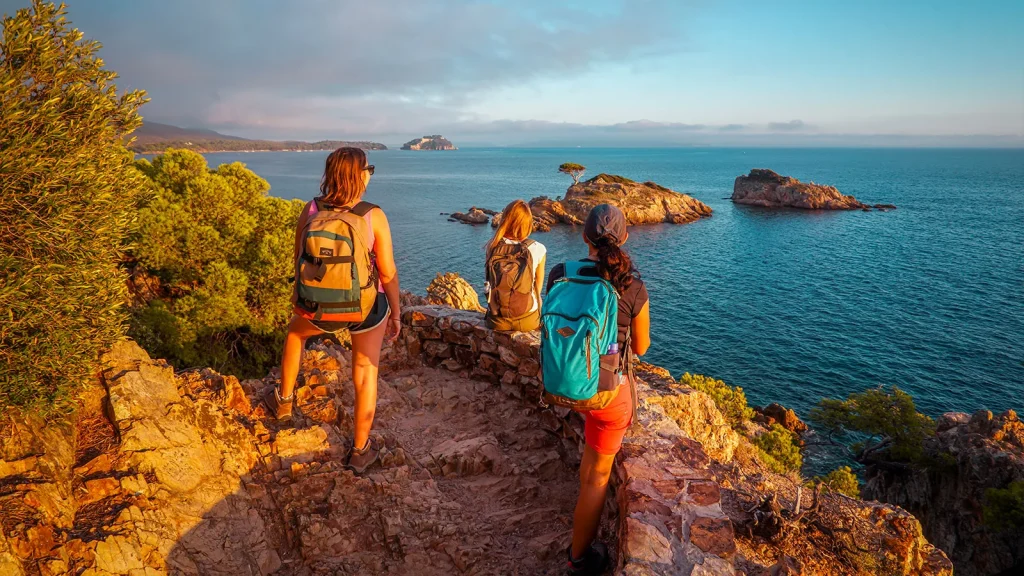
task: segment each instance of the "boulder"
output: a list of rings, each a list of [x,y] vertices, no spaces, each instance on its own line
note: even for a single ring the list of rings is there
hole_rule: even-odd
[[[780,425],[784,428],[799,435],[807,431],[808,427],[796,414],[792,409],[789,409],[777,403],[772,403],[762,408],[754,407],[754,411],[757,413],[756,420],[768,427],[776,423]]]
[[[859,201],[852,196],[841,194],[835,187],[810,183],[803,183],[794,178],[780,175],[769,169],[754,169],[747,175],[737,177],[734,184],[734,190],[731,198],[734,203],[770,207],[789,207],[805,209],[834,210],[871,210],[870,206]],[[894,205],[878,205],[879,209],[894,209]]]
[[[427,303],[433,305],[446,305],[456,309],[483,312],[484,310],[480,305],[479,296],[471,284],[462,278],[456,273],[438,273],[427,289]]]

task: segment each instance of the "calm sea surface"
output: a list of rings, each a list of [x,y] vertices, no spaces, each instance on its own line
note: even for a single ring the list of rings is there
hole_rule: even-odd
[[[627,246],[650,289],[653,343],[647,359],[680,374],[686,371],[714,376],[745,389],[752,404],[778,401],[804,414],[822,396],[841,396],[880,384],[897,385],[913,393],[922,412],[1024,409],[1024,150],[820,149],[466,149],[452,152],[370,152],[376,171],[366,198],[384,207],[392,224],[402,285],[420,294],[437,271],[456,271],[481,288],[483,247],[492,229],[447,222],[439,213],[465,210],[473,205],[499,210],[512,199],[562,195],[571,180],[555,170],[565,160],[587,165],[587,177],[605,172],[653,181],[698,198],[714,208],[714,217],[692,224],[633,227]],[[894,203],[900,208],[892,212],[815,212],[735,206],[728,199],[736,176],[761,166],[804,180],[830,184],[868,203]],[[325,153],[208,153],[211,165],[239,160],[271,183],[271,195],[308,200],[317,194]],[[585,255],[579,229],[564,228],[534,236],[549,247],[548,264]]]

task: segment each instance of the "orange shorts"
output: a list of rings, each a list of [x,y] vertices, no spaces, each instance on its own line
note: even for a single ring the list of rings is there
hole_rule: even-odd
[[[632,397],[628,382],[624,382],[619,388],[616,398],[605,408],[585,412],[585,443],[598,453],[604,455],[614,455],[618,452],[632,417]]]

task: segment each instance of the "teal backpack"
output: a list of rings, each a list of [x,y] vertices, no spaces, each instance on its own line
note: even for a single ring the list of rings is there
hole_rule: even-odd
[[[595,267],[591,262],[566,262],[565,276],[555,281],[543,302],[541,314],[541,363],[545,402],[581,411],[605,408],[618,394],[618,353],[615,357],[608,371],[608,357],[602,364],[602,357],[617,340],[618,295],[611,283],[601,277],[580,275],[581,270]]]

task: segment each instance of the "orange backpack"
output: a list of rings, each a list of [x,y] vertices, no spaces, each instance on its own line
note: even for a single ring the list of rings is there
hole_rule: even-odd
[[[367,317],[377,297],[377,273],[370,244],[373,233],[365,216],[376,206],[363,201],[350,208],[333,206],[318,198],[314,200],[317,211],[309,216],[303,231],[303,249],[296,263],[296,314],[311,320],[359,323]]]

